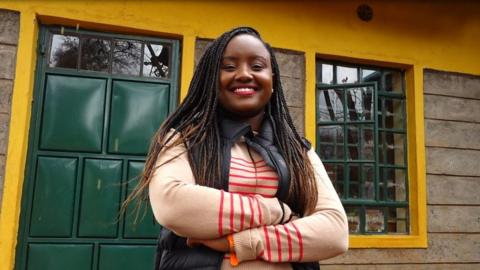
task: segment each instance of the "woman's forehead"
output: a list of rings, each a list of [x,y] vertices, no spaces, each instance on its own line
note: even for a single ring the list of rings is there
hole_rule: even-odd
[[[241,56],[247,55],[248,56],[256,56],[268,59],[270,58],[270,54],[262,41],[256,37],[252,35],[246,34],[241,34],[232,38],[227,45],[224,52],[223,57],[225,59]]]

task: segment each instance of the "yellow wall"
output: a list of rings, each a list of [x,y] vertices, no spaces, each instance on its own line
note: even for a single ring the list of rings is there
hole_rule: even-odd
[[[426,246],[426,222],[424,136],[423,129],[423,69],[427,68],[480,75],[480,6],[473,1],[405,2],[392,4],[393,1],[332,1],[328,2],[272,1],[230,1],[226,3],[219,1],[102,1],[7,1],[0,2],[0,8],[20,11],[21,17],[19,43],[13,96],[3,200],[0,219],[0,269],[12,269],[14,260],[27,149],[33,91],[36,41],[38,33],[38,21],[47,24],[78,25],[82,29],[88,29],[126,33],[176,37],[182,40],[181,97],[185,95],[193,70],[195,37],[212,38],[235,26],[248,25],[257,28],[266,40],[276,47],[304,51],[306,58],[306,136],[315,139],[314,117],[315,59],[317,55],[340,59],[353,59],[357,62],[403,67],[407,69],[407,91],[409,122],[409,138],[409,161],[411,188],[412,203],[411,210],[417,213],[412,229],[413,241],[406,242],[399,238],[399,246]],[[359,20],[356,15],[356,7],[362,3],[370,4],[374,12],[373,20],[367,23]],[[382,246],[382,241],[351,238],[353,246]]]

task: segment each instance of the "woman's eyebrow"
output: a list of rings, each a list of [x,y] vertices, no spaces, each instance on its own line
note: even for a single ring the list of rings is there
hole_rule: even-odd
[[[226,56],[222,57],[222,60],[236,60],[239,58],[232,56]]]
[[[266,61],[267,61],[267,58],[263,56],[258,55],[252,58],[256,59],[260,59]]]

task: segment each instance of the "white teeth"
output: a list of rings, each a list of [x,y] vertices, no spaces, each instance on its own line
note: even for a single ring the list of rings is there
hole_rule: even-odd
[[[233,91],[238,92],[251,92],[255,90],[252,88],[238,88]]]

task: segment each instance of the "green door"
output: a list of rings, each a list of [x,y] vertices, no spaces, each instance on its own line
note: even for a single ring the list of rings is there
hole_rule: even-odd
[[[120,204],[132,190],[143,167],[151,138],[162,122],[177,104],[178,82],[179,44],[177,40],[117,35],[42,27],[39,43],[39,52],[30,136],[29,153],[22,202],[21,220],[15,269],[42,270],[103,270],[152,269],[157,235],[160,227],[155,222],[149,207],[145,208],[143,219],[135,224],[131,206],[124,218],[119,219]]]

